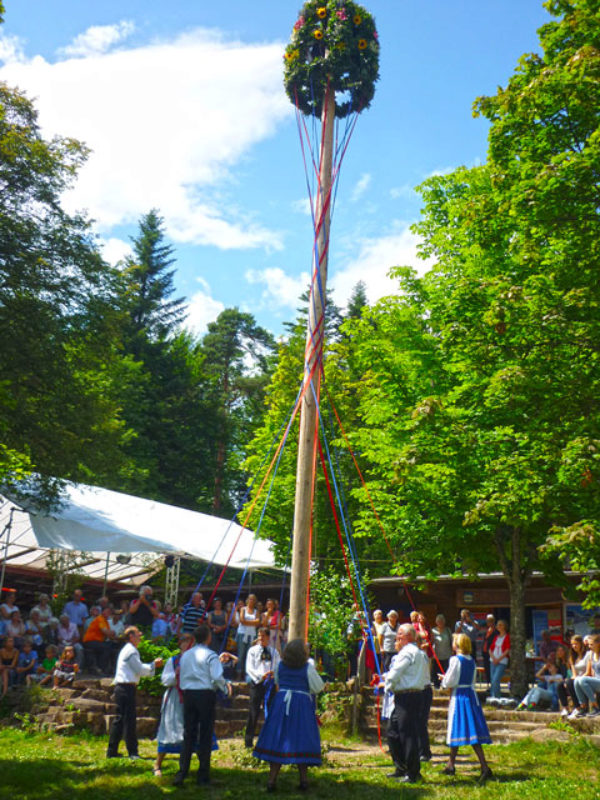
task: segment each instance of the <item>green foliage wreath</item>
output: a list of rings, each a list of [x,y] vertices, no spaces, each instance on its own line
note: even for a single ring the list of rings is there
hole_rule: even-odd
[[[308,0],[304,5],[294,26],[290,43],[285,50],[284,84],[289,98],[303,113],[320,115],[327,85],[331,86],[336,93],[336,117],[343,117],[355,111],[361,111],[369,106],[373,97],[379,73],[379,49],[378,36],[373,17],[359,4],[342,0]]]

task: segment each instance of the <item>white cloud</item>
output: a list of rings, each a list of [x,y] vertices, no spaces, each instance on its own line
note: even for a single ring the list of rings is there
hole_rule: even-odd
[[[90,27],[83,33],[78,35],[71,44],[59,50],[59,54],[72,57],[86,57],[103,53],[110,49],[113,45],[127,38],[135,29],[135,25],[130,21],[124,20],[113,25],[95,26]]]
[[[264,284],[262,295],[263,303],[272,310],[278,310],[284,308],[296,309],[300,295],[308,288],[310,280],[309,274],[305,272],[296,277],[289,276],[280,268],[269,268],[262,270],[248,270],[245,275],[247,281],[252,284]]]
[[[351,198],[351,202],[357,202],[367,190],[371,182],[372,178],[371,174],[365,172],[361,177],[356,183],[352,192]]]
[[[418,195],[413,186],[405,184],[400,186],[391,188],[390,191],[390,196],[392,199],[405,198],[416,199]]]
[[[206,287],[206,291],[201,291],[193,294],[187,305],[187,316],[184,324],[189,328],[197,335],[201,335],[205,333],[209,323],[215,321],[221,312],[225,309],[225,305],[221,302],[213,298],[210,292],[210,288],[205,281],[201,281],[202,285]]]
[[[340,269],[333,271],[330,283],[336,303],[342,307],[346,304],[355,285],[361,280],[365,283],[368,301],[372,304],[384,296],[398,293],[398,282],[389,278],[387,273],[393,266],[411,266],[421,274],[432,266],[432,262],[424,261],[417,257],[417,246],[420,239],[408,229],[408,225],[381,238],[360,240],[357,244],[358,252],[355,258]]]
[[[307,216],[311,216],[312,212],[310,199],[307,197],[296,200],[292,202],[292,209],[294,212],[302,214]]]
[[[112,237],[107,239],[100,239],[99,242],[103,257],[109,264],[114,265],[128,256],[132,255],[132,248],[129,243],[115,237]]]
[[[282,248],[282,234],[239,212],[228,193],[234,181],[234,168],[255,144],[273,135],[283,120],[292,114],[281,84],[281,43],[250,45],[225,40],[218,32],[196,29],[172,40],[50,63],[38,55],[23,62],[16,46],[3,46],[9,62],[0,70],[0,78],[23,89],[34,98],[44,133],[75,136],[91,147],[93,154],[81,171],[75,188],[64,198],[67,209],[85,208],[105,235],[117,224],[131,224],[152,207],[158,208],[165,219],[167,233],[174,241],[228,248]]]
[[[25,59],[22,40],[18,37],[13,35],[9,36],[0,34],[0,63],[20,63],[26,60]]]

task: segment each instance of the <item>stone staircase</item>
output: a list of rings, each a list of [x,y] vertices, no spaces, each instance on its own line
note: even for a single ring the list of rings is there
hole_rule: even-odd
[[[531,736],[535,738],[544,738],[555,731],[548,727],[549,723],[561,721],[573,731],[587,735],[595,744],[600,745],[600,718],[583,718],[567,721],[556,712],[507,710],[485,705],[483,696],[479,696],[493,743],[498,744],[505,744]],[[449,695],[445,692],[434,690],[433,700],[429,722],[429,732],[432,743],[443,744],[445,740]],[[365,688],[362,692],[363,704],[361,718],[363,732],[369,740],[377,740],[377,711],[376,702],[372,691]],[[384,723],[382,722],[382,737],[384,734]]]
[[[40,690],[38,697],[28,713],[40,727],[60,732],[85,729],[96,735],[106,735],[116,711],[113,694],[113,687],[110,678],[84,678],[76,681],[68,688]],[[235,691],[229,708],[218,704],[215,731],[218,738],[226,738],[237,734],[245,727],[248,711],[248,686],[244,683],[235,684]],[[139,738],[153,738],[157,731],[161,699],[138,691],[137,700],[137,730]],[[11,694],[11,705],[17,713],[23,706],[19,701],[26,697],[19,692]]]
[[[106,735],[116,710],[110,678],[89,678],[78,679],[68,688],[37,690],[34,704],[27,712],[40,727],[61,732],[84,729],[96,735]],[[600,718],[583,718],[567,722],[558,713],[506,710],[483,705],[485,716],[494,744],[505,744],[530,736],[543,739],[556,734],[569,735],[569,729],[584,734],[600,747]],[[215,730],[217,737],[221,739],[239,735],[244,729],[248,711],[248,686],[244,683],[235,683],[231,704],[228,708],[218,704]],[[153,738],[157,731],[161,698],[148,695],[138,690],[137,701],[137,727],[139,738]],[[359,730],[367,741],[377,742],[377,711],[373,691],[363,686],[358,697],[359,707]],[[445,740],[449,694],[435,690],[429,723],[429,730],[432,743],[443,744]],[[346,707],[346,721],[349,728],[352,702],[352,685],[345,688],[343,684],[336,687],[344,697],[334,695],[334,707]],[[10,706],[8,710],[10,716],[25,709],[26,694],[18,691],[9,694]],[[548,728],[549,723],[563,721],[562,732]],[[385,723],[381,722],[382,736],[385,738]]]

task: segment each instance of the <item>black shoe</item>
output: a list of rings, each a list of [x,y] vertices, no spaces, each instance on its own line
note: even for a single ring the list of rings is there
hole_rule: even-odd
[[[186,777],[184,773],[180,772],[177,772],[173,780],[173,785],[176,786],[182,786]]]
[[[304,792],[308,790],[308,783],[304,781],[301,781],[298,787],[298,790]]]
[[[443,774],[448,775],[454,776],[456,772],[455,767],[450,765],[447,765],[441,770]]]
[[[485,784],[487,780],[493,778],[492,770],[488,766],[482,770],[477,782],[481,785]]]
[[[120,753],[116,752],[118,753],[107,753],[106,756],[107,759],[114,758],[121,758],[123,757]]]
[[[268,782],[266,787],[266,791],[269,793],[274,793],[276,790],[276,784],[274,783]]]

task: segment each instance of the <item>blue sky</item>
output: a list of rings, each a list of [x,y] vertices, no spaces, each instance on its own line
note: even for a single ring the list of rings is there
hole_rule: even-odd
[[[282,86],[282,53],[302,3],[291,0],[230,0],[221,3],[204,0],[161,0],[6,0],[5,24],[0,31],[0,79],[20,87],[36,100],[44,133],[73,136],[86,142],[93,152],[73,191],[64,199],[67,207],[88,209],[108,260],[114,263],[125,254],[137,219],[153,206],[163,214],[177,258],[176,289],[189,300],[189,325],[199,332],[225,307],[235,305],[254,314],[258,322],[279,335],[283,321],[292,319],[311,269],[312,233],[306,206],[306,185],[294,112]],[[487,125],[472,116],[472,100],[505,84],[522,54],[538,49],[536,30],[550,18],[538,0],[373,0],[364,4],[375,16],[381,44],[381,76],[372,106],[361,115],[343,165],[332,228],[329,283],[342,307],[357,279],[365,280],[371,302],[395,290],[386,273],[395,264],[415,264],[415,240],[408,227],[418,218],[420,202],[412,188],[433,173],[485,161]]]

